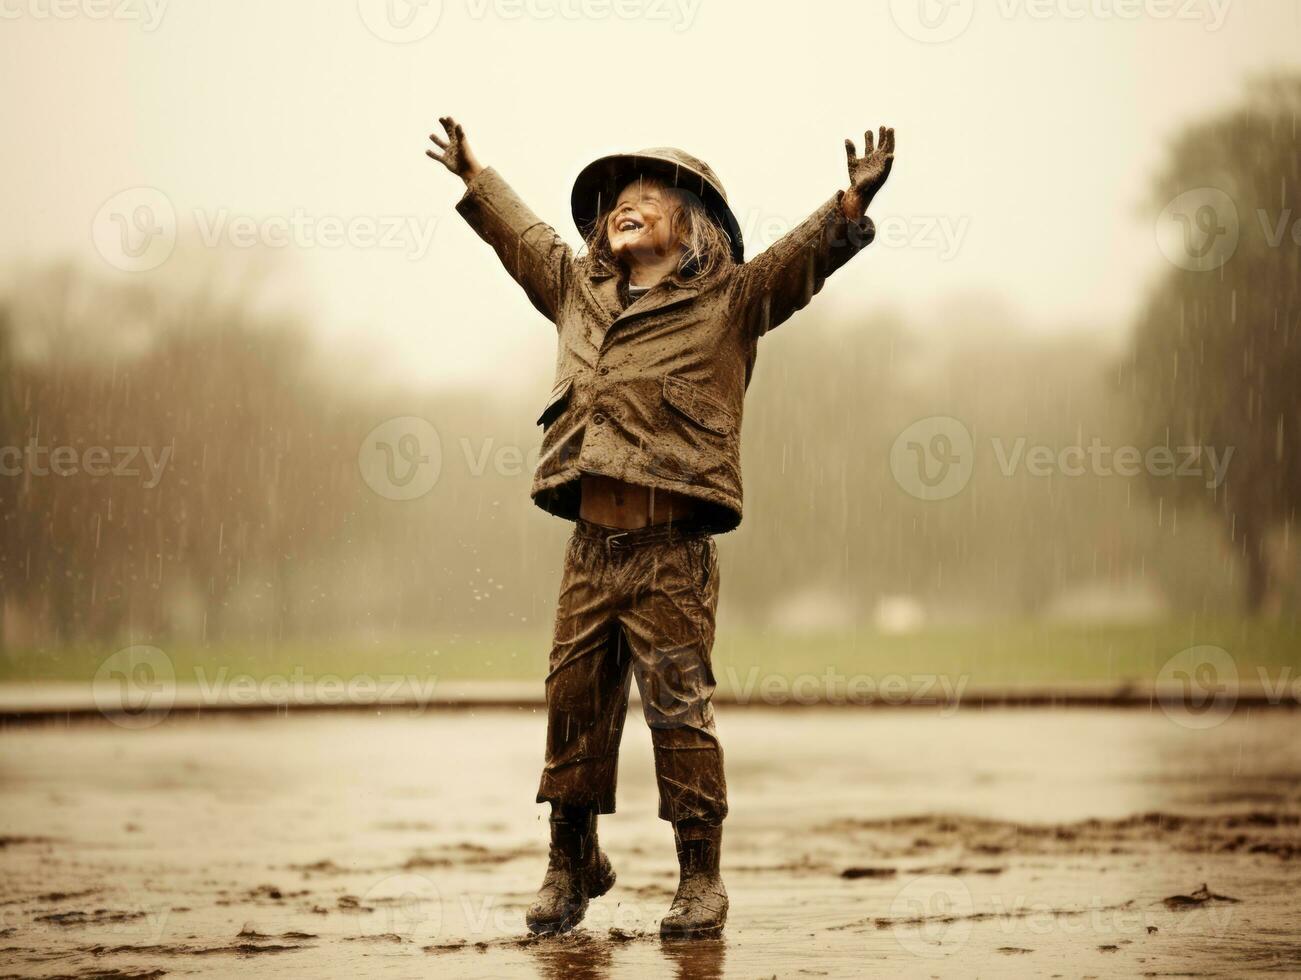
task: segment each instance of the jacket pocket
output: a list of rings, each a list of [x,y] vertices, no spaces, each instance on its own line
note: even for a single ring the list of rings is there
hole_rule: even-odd
[[[666,374],[663,381],[663,398],[671,407],[701,428],[722,436],[731,435],[735,429],[735,417],[721,402],[698,386],[681,378]]]
[[[541,414],[537,420],[537,424],[546,427],[558,417],[567,407],[571,397],[574,377],[570,375],[556,383]]]

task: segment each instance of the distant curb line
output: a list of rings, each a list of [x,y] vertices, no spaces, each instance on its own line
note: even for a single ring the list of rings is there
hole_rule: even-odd
[[[1187,706],[1183,692],[1150,684],[1084,683],[1052,686],[1008,685],[965,689],[957,698],[938,693],[924,699],[830,699],[821,697],[767,701],[760,695],[742,696],[720,688],[713,703],[727,708],[782,711],[823,709],[850,710],[980,711],[1000,709],[1071,708],[1152,709]],[[166,710],[155,712],[170,719],[345,712],[383,716],[467,711],[544,710],[545,699],[543,683],[508,681],[450,681],[439,685],[432,697],[422,700],[403,698],[346,701],[310,695],[278,700],[262,699],[249,703],[204,694],[196,688],[177,687]],[[121,720],[129,713],[103,709],[87,683],[42,684],[1,683],[0,688],[0,727]],[[1301,705],[1293,698],[1281,698],[1262,689],[1245,687],[1237,692],[1232,711],[1297,710]],[[151,713],[147,710],[129,714],[136,721]]]

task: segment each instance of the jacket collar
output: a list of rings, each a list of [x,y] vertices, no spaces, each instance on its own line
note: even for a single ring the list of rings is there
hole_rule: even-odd
[[[618,292],[618,274],[606,265],[594,262],[587,275],[595,294],[603,307],[611,316],[613,322],[619,322],[677,305],[693,298],[700,292],[703,284],[695,280],[686,285],[680,285],[668,280],[662,281],[625,308],[621,307]]]

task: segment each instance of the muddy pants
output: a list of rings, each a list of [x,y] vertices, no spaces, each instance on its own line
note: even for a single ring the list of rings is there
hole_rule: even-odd
[[[618,751],[628,704],[630,675],[636,677],[646,720],[651,729],[659,793],[659,817],[684,825],[684,836],[695,836],[722,822],[727,810],[723,762],[710,699],[716,685],[710,661],[718,594],[717,548],[712,536],[673,525],[658,525],[627,532],[579,521],[567,548],[546,686],[548,717],[546,760],[536,801],[593,806],[601,813],[614,813]]]

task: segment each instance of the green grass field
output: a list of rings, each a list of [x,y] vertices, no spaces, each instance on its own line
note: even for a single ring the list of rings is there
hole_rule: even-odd
[[[1291,619],[1280,622],[1188,619],[1158,625],[1074,627],[1018,622],[929,630],[899,637],[869,631],[785,635],[748,629],[720,630],[714,654],[715,672],[722,686],[734,688],[772,678],[827,677],[940,675],[965,678],[968,686],[984,688],[1018,685],[1143,682],[1154,680],[1170,657],[1198,644],[1220,646],[1233,657],[1243,683],[1258,682],[1262,669],[1271,683],[1301,674],[1301,628]],[[201,669],[204,677],[248,675],[258,679],[299,673],[310,676],[407,675],[448,679],[538,680],[545,674],[548,637],[544,632],[495,635],[450,635],[413,640],[299,642],[273,645],[250,643],[205,647],[154,641],[173,662],[178,679],[190,679]],[[90,681],[101,663],[124,644],[54,649],[13,649],[0,654],[0,682]]]

